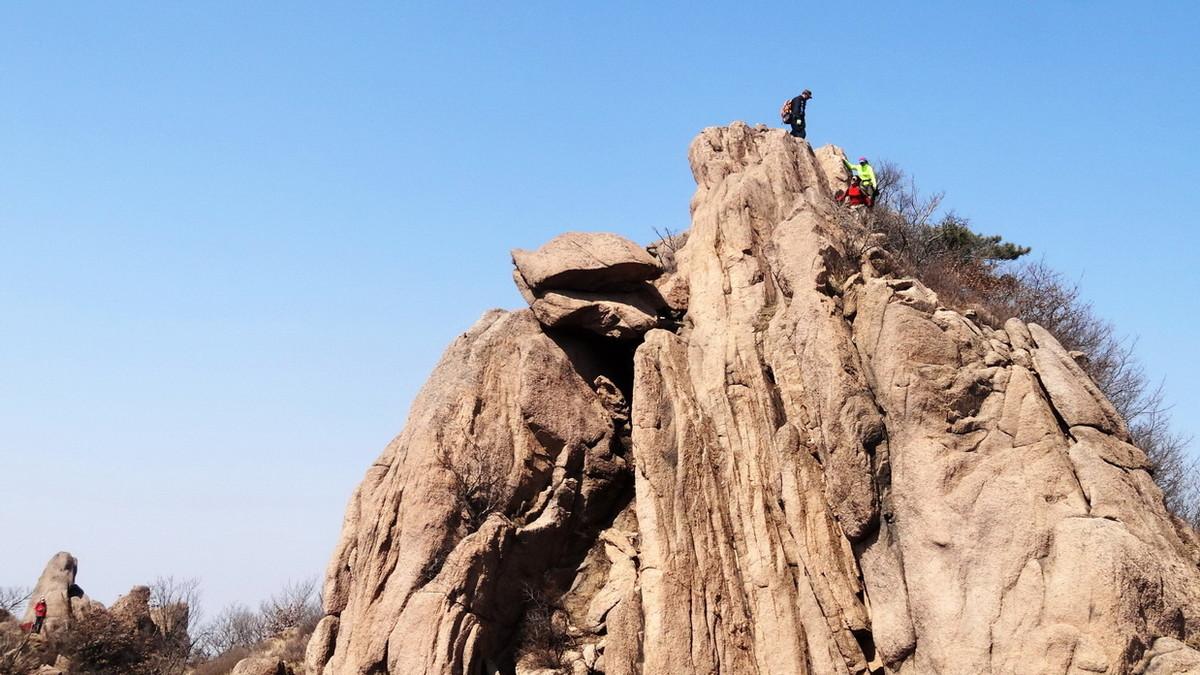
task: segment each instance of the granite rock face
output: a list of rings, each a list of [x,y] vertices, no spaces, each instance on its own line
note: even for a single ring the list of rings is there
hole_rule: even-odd
[[[1014,319],[999,327],[948,308],[917,280],[897,277],[883,249],[850,250],[833,192],[847,179],[839,148],[813,149],[782,131],[736,124],[701,132],[688,153],[696,183],[691,229],[666,260],[613,235],[566,234],[535,253],[514,252],[515,278],[531,309],[490,312],[452,344],[414,403],[406,428],[376,461],[352,498],[325,584],[325,615],[308,646],[307,665],[313,673],[603,673],[610,675],[830,673],[1187,673],[1200,661],[1200,545],[1165,509],[1143,453],[1131,444],[1126,423],[1050,333]],[[674,314],[651,323],[625,309],[648,285]]]

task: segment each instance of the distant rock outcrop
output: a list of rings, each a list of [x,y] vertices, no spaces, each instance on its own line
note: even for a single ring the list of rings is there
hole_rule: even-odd
[[[1200,665],[1200,547],[1194,534],[1171,517],[1121,417],[1052,335],[1015,319],[999,327],[947,307],[918,280],[898,277],[885,249],[848,250],[832,191],[846,176],[838,148],[813,149],[782,131],[736,125],[704,130],[688,152],[697,186],[689,232],[661,263],[615,235],[566,234],[533,253],[514,251],[515,280],[531,309],[489,312],[450,346],[413,405],[407,426],[372,466],[352,498],[325,584],[325,612],[306,652],[312,673],[603,673],[607,675],[870,673],[1190,673]]]
[[[39,600],[44,598],[47,604],[47,613],[45,623],[46,630],[55,630],[68,624],[73,618],[90,609],[103,609],[103,605],[90,599],[76,583],[78,561],[69,552],[59,552],[49,560],[35,586],[24,615],[23,622],[30,623],[34,621],[34,608]]]
[[[31,595],[23,622],[0,617],[0,673],[21,673],[126,672],[123,668],[112,664],[112,659],[141,666],[151,658],[164,668],[171,663],[170,672],[179,672],[188,659],[192,643],[188,634],[189,608],[186,602],[172,602],[154,607],[150,586],[135,586],[109,608],[89,598],[77,584],[78,562],[70,553],[61,552],[50,558]],[[42,598],[47,604],[46,620],[39,634],[30,632],[35,620],[35,607]]]

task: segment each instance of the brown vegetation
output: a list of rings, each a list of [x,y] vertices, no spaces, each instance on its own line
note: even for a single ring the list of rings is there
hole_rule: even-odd
[[[277,655],[282,661],[299,662],[303,657],[303,648],[321,616],[321,602],[315,578],[288,583],[275,594],[261,602],[256,611],[241,604],[230,605],[220,612],[212,621],[202,628],[197,647],[198,664],[196,670],[197,675],[216,675],[226,672],[241,659],[260,651],[265,643],[275,638],[283,638],[282,652]]]
[[[436,459],[437,464],[448,476],[450,483],[450,492],[459,511],[459,517],[467,533],[476,531],[491,513],[502,510],[506,497],[508,467],[498,456],[475,444],[470,440],[471,435],[463,433],[468,445],[453,452],[444,442],[440,443]]]
[[[24,608],[32,593],[32,589],[28,587],[0,587],[0,612],[6,612],[15,615],[19,614]]]
[[[518,631],[518,657],[526,667],[548,670],[558,673],[572,673],[572,652],[578,646],[569,631],[567,615],[549,584],[536,585],[526,584],[523,588],[523,597],[525,609]]]
[[[202,625],[197,621],[200,596],[198,583],[193,579],[160,578],[150,588],[150,617],[99,608],[86,610],[75,616],[65,628],[36,635],[26,634],[12,617],[0,623],[0,675],[31,672],[45,664],[70,663],[70,672],[82,674],[176,675],[187,672],[196,675],[225,675],[243,658],[268,652],[289,665],[302,663],[305,644],[321,615],[320,600],[315,579],[288,584],[260,604],[256,612],[238,604],[226,608],[211,621]],[[22,589],[4,589],[0,596],[6,607],[18,608],[29,594]]]

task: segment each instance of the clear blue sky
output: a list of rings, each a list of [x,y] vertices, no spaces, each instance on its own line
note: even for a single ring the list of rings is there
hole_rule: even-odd
[[[748,3],[71,3],[15,2],[0,6],[0,475],[4,483],[0,585],[30,584],[53,552],[68,549],[81,559],[80,585],[102,602],[161,573],[202,579],[210,612],[235,598],[255,602],[287,581],[321,573],[334,545],[346,499],[372,459],[402,426],[409,401],[448,342],[489,307],[521,305],[509,279],[509,248],[534,246],[566,229],[612,230],[646,242],[655,227],[685,228],[692,189],[685,148],[701,127],[739,120],[777,124],[780,102],[808,86],[810,140],[900,163],[981,228],[1026,245],[1082,284],[1101,313],[1138,338],[1151,375],[1165,378],[1181,426],[1200,432],[1200,367],[1193,353],[1200,306],[1196,268],[1200,79],[1200,4],[1179,2],[1147,9],[1119,2],[847,4]]]

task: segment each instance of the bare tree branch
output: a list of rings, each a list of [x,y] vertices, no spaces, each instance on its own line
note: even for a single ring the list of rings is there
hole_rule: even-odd
[[[15,615],[21,614],[32,594],[32,588],[21,586],[14,586],[12,587],[0,587],[0,611],[5,611]]]

